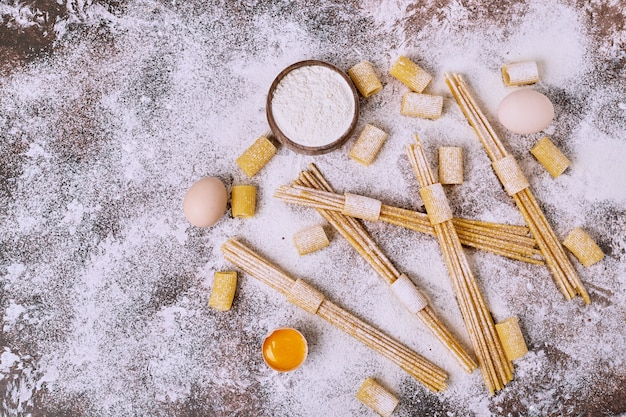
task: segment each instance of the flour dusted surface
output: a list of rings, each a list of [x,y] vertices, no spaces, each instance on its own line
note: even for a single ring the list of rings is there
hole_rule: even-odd
[[[371,1],[214,2],[90,1],[65,3],[68,16],[51,27],[60,47],[0,78],[0,305],[3,329],[0,338],[0,416],[131,417],[135,416],[342,417],[375,416],[354,395],[364,379],[371,376],[401,400],[392,417],[433,416],[612,416],[626,412],[626,224],[626,129],[625,71],[615,58],[625,56],[624,6],[605,1],[512,0],[494,4],[476,1],[375,2]],[[463,147],[465,183],[445,188],[455,216],[521,225],[521,215],[495,177],[488,158],[445,85],[443,71],[464,73],[492,123],[499,103],[508,93],[499,74],[502,63],[528,59],[538,61],[541,79],[534,87],[553,101],[556,117],[548,135],[573,164],[555,181],[528,151],[542,135],[528,137],[500,132],[523,169],[558,236],[564,238],[573,227],[581,227],[599,243],[607,257],[589,268],[575,264],[592,297],[592,305],[564,301],[546,267],[529,265],[472,249],[466,251],[496,321],[517,315],[530,353],[515,362],[515,380],[495,397],[489,397],[478,370],[468,376],[408,311],[394,303],[375,273],[341,236],[328,229],[330,246],[301,258],[290,239],[297,230],[324,222],[313,209],[290,206],[270,196],[278,186],[287,184],[310,162],[315,162],[337,192],[359,193],[405,208],[420,209],[416,179],[405,156],[405,147],[417,131],[434,165],[438,146]],[[368,122],[390,134],[372,166],[365,167],[348,158],[349,142],[332,153],[310,157],[280,146],[274,158],[251,180],[235,165],[235,158],[267,129],[265,106],[269,86],[282,68],[306,59],[320,59],[346,69],[366,58],[375,68],[385,88],[367,100],[361,98],[358,131]],[[291,274],[306,280],[344,308],[373,324],[450,372],[449,390],[433,395],[407,374],[331,325],[308,314],[243,272],[230,312],[215,311],[207,306],[215,271],[231,269],[218,248],[228,237],[239,237]],[[424,292],[452,332],[470,346],[436,239],[391,225],[371,224],[369,229],[384,251]],[[202,176],[218,176],[228,185],[258,185],[257,213],[250,220],[225,217],[209,229],[190,227],[181,209],[186,190]],[[400,53],[412,58],[435,76],[427,92],[444,96],[443,116],[436,121],[404,118],[398,112],[405,87],[386,72]],[[264,336],[281,325],[298,328],[307,338],[310,354],[299,370],[282,375],[265,366],[260,349]],[[0,6],[3,15],[43,20],[34,7],[50,7],[48,22],[63,8],[55,2],[20,2],[18,7]]]
[[[279,83],[272,98],[272,109],[274,118],[279,129],[291,140],[305,146],[322,146],[333,142],[340,138],[350,127],[355,108],[352,92],[344,78],[334,71],[323,66],[316,65],[297,68],[287,74]]]

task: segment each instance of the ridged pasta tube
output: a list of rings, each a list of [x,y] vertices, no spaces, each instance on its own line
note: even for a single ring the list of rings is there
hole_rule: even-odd
[[[356,397],[364,404],[372,409],[382,417],[389,417],[393,412],[399,403],[398,399],[372,378],[366,378],[357,392]]]
[[[500,180],[508,195],[512,196],[529,187],[529,183],[512,155],[507,155],[507,156],[492,162],[492,166],[497,176]]]
[[[570,164],[569,160],[552,142],[548,137],[543,137],[530,151],[533,155],[555,179],[559,176],[567,169]]]
[[[508,86],[519,86],[533,84],[539,81],[537,62],[533,61],[524,61],[526,62],[512,63],[507,64],[502,67],[502,74],[504,82]]]
[[[349,193],[345,193],[344,196],[345,202],[341,213],[346,216],[353,217],[375,222],[379,219],[382,205],[381,201],[368,197]]]
[[[421,94],[412,92],[406,92],[402,98],[400,113],[405,116],[430,119],[434,120],[439,118],[442,114],[443,102],[443,97],[425,94]]]
[[[363,165],[367,166],[371,165],[388,137],[387,133],[380,129],[370,124],[366,124],[349,153],[350,157]]]
[[[408,58],[404,56],[400,56],[392,66],[388,73],[400,81],[416,93],[421,93],[432,80],[432,76]]]
[[[501,342],[507,359],[511,361],[515,360],[525,355],[528,351],[523,335],[521,331],[517,317],[511,317],[499,323],[495,324],[496,331]]]
[[[227,311],[231,308],[236,290],[237,280],[237,273],[234,271],[221,271],[215,273],[211,292],[208,304],[211,308],[222,311]]]
[[[301,279],[297,279],[296,281],[289,290],[286,295],[287,301],[295,305],[312,314],[316,314],[325,297],[322,293],[317,290]]]
[[[393,282],[390,286],[391,291],[406,308],[412,313],[417,314],[428,305],[428,301],[424,295],[421,292],[405,274],[401,274],[396,281]]]
[[[237,185],[232,187],[231,196],[231,208],[232,216],[235,217],[248,218],[254,216],[256,207],[256,187],[252,185]]]
[[[329,241],[325,232],[321,225],[317,225],[298,231],[293,237],[293,241],[300,256],[305,255],[321,249],[329,245]]]
[[[442,186],[438,182],[431,185],[423,186],[419,190],[431,223],[433,225],[439,224],[452,219],[453,217],[448,201]]]
[[[247,149],[237,158],[236,162],[248,177],[253,177],[262,167],[266,165],[275,154],[277,149],[271,141],[265,136],[261,136]]]
[[[463,184],[463,157],[462,148],[458,147],[440,147],[438,151],[438,171],[439,183],[444,184]]]
[[[362,61],[348,70],[348,74],[363,97],[367,98],[380,91],[383,87],[371,63],[367,61]]]
[[[580,228],[574,228],[563,242],[563,245],[568,248],[585,267],[590,266],[602,260],[604,256],[604,254],[602,250],[590,236]]]

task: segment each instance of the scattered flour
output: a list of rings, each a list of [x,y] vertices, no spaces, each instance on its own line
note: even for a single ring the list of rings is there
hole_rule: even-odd
[[[626,256],[625,250],[623,102],[619,81],[595,77],[595,66],[607,59],[585,20],[586,13],[563,2],[528,1],[504,6],[499,20],[491,18],[478,3],[468,8],[463,2],[366,2],[355,12],[353,4],[322,2],[309,10],[304,4],[245,2],[237,6],[132,0],[115,13],[94,2],[71,2],[68,18],[57,23],[58,49],[0,80],[0,163],[9,181],[1,185],[0,284],[4,328],[0,386],[7,386],[1,409],[8,415],[63,414],[67,404],[76,404],[75,414],[108,416],[149,415],[361,416],[367,411],[353,396],[364,377],[374,377],[402,400],[395,415],[567,414],[557,406],[604,406],[590,388],[623,381],[626,370],[625,332]],[[341,236],[330,232],[330,247],[301,259],[290,241],[294,231],[324,221],[311,210],[286,205],[270,196],[314,160],[337,191],[362,193],[402,207],[417,209],[422,205],[404,149],[417,131],[433,165],[438,145],[462,146],[465,152],[465,184],[446,188],[455,215],[516,224],[523,222],[512,201],[502,190],[479,143],[444,84],[443,71],[464,72],[489,117],[509,91],[500,80],[500,65],[520,59],[534,59],[540,62],[540,83],[534,87],[555,101],[558,112],[550,133],[573,163],[566,173],[554,181],[527,152],[538,138],[501,133],[528,176],[559,237],[581,223],[592,231],[608,255],[602,263],[586,269],[576,265],[593,298],[590,306],[564,301],[544,267],[527,265],[469,249],[467,253],[495,319],[518,315],[531,352],[515,363],[515,380],[493,399],[488,396],[479,373],[465,374],[418,321],[390,301],[391,294]],[[234,164],[235,157],[266,129],[265,100],[270,83],[283,68],[302,59],[322,59],[346,69],[365,58],[375,65],[385,89],[361,104],[359,124],[372,123],[391,133],[374,164],[366,169],[348,159],[347,147],[312,159],[282,148],[258,175],[249,180]],[[214,271],[233,267],[223,260],[218,246],[229,237],[240,237],[294,276],[305,278],[339,304],[417,351],[450,373],[448,392],[433,395],[396,367],[336,329],[294,307],[244,273],[231,312],[219,314],[205,307]],[[377,223],[367,226],[392,261],[423,289],[438,315],[467,348],[470,344],[435,239]],[[252,183],[260,188],[255,219],[224,218],[209,230],[189,227],[182,214],[182,199],[190,184],[202,175],[217,175],[227,184]],[[387,75],[387,68],[401,53],[410,56],[435,77],[427,93],[444,95],[444,116],[436,121],[403,118],[397,113],[404,87]],[[280,325],[299,328],[309,340],[309,357],[298,372],[275,374],[262,363],[259,346],[265,333]],[[1,5],[24,26],[32,16],[27,10]]]
[[[626,142],[617,141],[587,124],[582,126],[581,130],[575,133],[576,141],[574,166],[572,168],[571,178],[567,183],[575,190],[580,191],[580,197],[595,202],[609,202],[626,206],[626,169],[616,170],[607,170],[606,167],[618,166],[623,163],[623,158],[626,153]]]

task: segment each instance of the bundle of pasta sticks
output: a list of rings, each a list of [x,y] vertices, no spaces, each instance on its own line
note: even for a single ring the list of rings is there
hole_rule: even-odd
[[[318,316],[357,339],[396,364],[427,387],[434,392],[446,390],[446,372],[410,349],[326,299],[324,295],[299,278],[297,281],[243,244],[230,238],[222,247],[225,258],[236,266],[285,296],[288,301],[310,313]]]
[[[525,221],[534,236],[560,290],[568,301],[579,294],[586,303],[590,302],[589,296],[572,264],[564,251],[562,246],[531,191],[527,180],[517,164],[513,156],[509,154],[470,92],[466,82],[460,74],[446,74],[446,81],[451,91],[466,117],[473,128],[492,162],[492,167],[507,193],[513,198]]]
[[[503,388],[512,378],[512,364],[507,358],[495,328],[495,324],[483,298],[462,248],[452,220],[452,214],[442,186],[435,181],[418,138],[414,135],[417,143],[409,146],[407,152],[411,165],[420,184],[420,193],[424,202],[430,221],[433,225],[442,250],[444,259],[452,282],[454,291],[466,326],[475,351],[477,355],[482,375],[489,392],[493,395],[495,391]]]
[[[359,221],[340,212],[317,208],[320,215],[332,225],[357,251],[376,272],[383,281],[388,285],[399,300],[409,311],[417,316],[446,348],[467,372],[471,372],[477,365],[458,341],[437,317],[429,305],[426,299],[405,274],[400,273],[372,238]],[[310,164],[308,171],[301,172],[295,184],[325,191],[333,194],[333,189],[314,164]]]
[[[351,209],[351,202],[360,198],[361,208],[371,200],[366,197],[349,193],[342,195],[302,185],[280,186],[274,195],[288,203],[341,213],[350,216],[372,221],[381,221],[427,234],[435,236],[435,231],[426,214],[415,211],[382,204],[366,212]],[[453,222],[462,244],[468,246],[487,251],[514,259],[535,264],[543,264],[542,260],[537,258],[541,253],[536,247],[536,241],[529,235],[528,227],[485,222],[458,218],[453,218]]]

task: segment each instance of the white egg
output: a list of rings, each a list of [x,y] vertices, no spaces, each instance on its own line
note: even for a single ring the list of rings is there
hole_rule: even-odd
[[[545,129],[552,121],[554,117],[554,108],[550,100],[544,95],[534,90],[528,89],[523,89],[510,94],[503,99],[498,110],[498,117],[501,124],[514,133],[523,134],[527,134],[536,133]]]
[[[226,189],[222,181],[214,177],[203,177],[192,185],[186,194],[183,203],[183,212],[188,221],[193,225],[200,227],[207,227],[216,223],[225,214],[227,203],[227,194]]]

